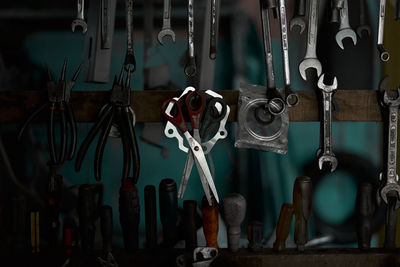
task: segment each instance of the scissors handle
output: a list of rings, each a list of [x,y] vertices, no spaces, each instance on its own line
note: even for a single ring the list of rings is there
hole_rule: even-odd
[[[204,98],[202,94],[197,91],[192,91],[186,96],[185,101],[185,102],[191,122],[192,127],[193,131],[195,129],[200,129],[200,124],[204,107]]]
[[[203,123],[200,130],[200,135],[203,137],[207,130],[214,124],[218,123],[225,117],[227,110],[227,106],[224,100],[220,98],[214,98],[208,103],[206,111],[204,116]],[[217,110],[217,104],[220,104],[222,108],[221,110]]]
[[[164,117],[174,125],[183,133],[187,132],[188,130],[186,123],[183,117],[181,106],[177,100],[170,98],[172,99],[167,99],[163,102],[162,107],[162,113]],[[167,111],[167,109],[169,106],[169,104],[173,104],[176,108],[176,113],[174,116],[172,111],[173,107]]]

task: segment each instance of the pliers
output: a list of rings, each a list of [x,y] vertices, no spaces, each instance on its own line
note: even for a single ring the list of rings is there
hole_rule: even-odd
[[[124,87],[123,83],[124,66],[119,74],[118,82],[115,76],[113,86],[110,92],[110,102],[103,106],[100,112],[99,117],[89,132],[79,149],[75,165],[75,170],[79,171],[81,167],[84,157],[91,143],[98,132],[102,129],[102,131],[99,137],[96,149],[94,161],[94,176],[97,181],[101,180],[101,171],[103,154],[107,138],[113,125],[118,129],[121,138],[123,151],[123,166],[122,179],[125,180],[129,177],[131,165],[130,162],[132,159],[133,179],[135,185],[139,177],[140,161],[137,142],[134,127],[135,114],[130,106],[130,79],[131,73],[129,69]]]
[[[38,115],[48,107],[48,123],[47,127],[49,148],[50,152],[51,164],[61,164],[66,160],[64,159],[71,160],[75,153],[77,138],[77,131],[75,118],[70,99],[71,92],[79,75],[81,69],[81,65],[79,66],[70,82],[67,83],[65,79],[66,78],[67,58],[65,58],[61,73],[61,77],[58,83],[54,82],[49,68],[47,66],[48,78],[49,80],[46,85],[47,89],[47,101],[33,111],[27,118],[18,131],[17,139],[20,141],[25,130]],[[54,135],[55,128],[56,114],[55,116],[56,111],[58,112],[61,126],[60,151],[57,157],[56,148],[56,139]],[[71,137],[68,155],[67,154],[67,124],[69,127]]]

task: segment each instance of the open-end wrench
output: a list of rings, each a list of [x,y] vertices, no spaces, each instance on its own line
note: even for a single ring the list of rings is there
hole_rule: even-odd
[[[317,156],[319,158],[318,163],[321,171],[324,163],[330,163],[331,167],[331,173],[335,170],[338,164],[338,162],[332,150],[332,97],[333,93],[337,88],[337,80],[335,76],[334,80],[332,85],[324,85],[324,74],[322,74],[318,81],[318,86],[322,91],[323,112],[323,116],[322,137],[322,148],[318,149]]]
[[[75,32],[75,28],[79,25],[82,29],[82,34],[85,34],[87,31],[87,24],[84,18],[84,0],[77,0],[77,16],[75,20],[74,19],[71,25],[72,29],[72,32]]]
[[[210,50],[209,57],[211,60],[215,60],[217,55],[217,44],[218,26],[218,20],[217,22],[218,17],[217,15],[218,13],[219,3],[216,3],[220,0],[211,0],[211,12],[210,37]]]
[[[355,32],[354,31],[351,27],[349,22],[348,1],[349,0],[344,0],[344,5],[342,9],[340,9],[340,23],[339,30],[336,35],[336,41],[340,48],[344,49],[343,43],[343,39],[347,38],[351,38],[355,46],[357,42],[357,37]]]
[[[190,77],[195,75],[197,71],[195,58],[194,43],[194,5],[194,0],[188,0],[188,10],[187,8],[188,16],[188,57],[189,55],[188,61],[185,67],[184,71],[187,76]]]
[[[366,0],[360,0],[360,16],[359,21],[360,19],[360,24],[357,28],[357,33],[361,39],[362,37],[362,35],[363,31],[367,31],[366,32],[369,37],[371,34],[371,27],[368,25],[366,15]]]
[[[131,72],[134,72],[136,69],[136,63],[133,46],[133,0],[127,0],[125,1],[126,7],[126,18],[127,38],[127,49],[124,63],[125,67],[126,70],[130,69]]]
[[[163,44],[163,40],[165,36],[170,36],[170,37],[175,44],[175,34],[173,30],[171,28],[171,0],[164,0],[163,17],[163,23],[161,31],[159,32],[157,37],[158,41],[162,46]]]
[[[386,0],[380,0],[379,15],[378,34],[377,44],[377,48],[379,52],[381,61],[385,62],[389,60],[390,56],[389,52],[385,49],[383,45],[384,37],[384,24],[385,16],[386,4]]]
[[[305,18],[305,13],[306,1],[304,0],[297,0],[297,4],[295,9],[295,13],[293,17],[290,21],[290,30],[292,31],[295,26],[299,26],[300,28],[300,33],[301,35],[306,27]]]
[[[263,41],[264,49],[264,55],[266,67],[267,92],[268,106],[269,111],[273,114],[276,115],[283,113],[286,107],[285,102],[276,87],[275,78],[273,58],[272,47],[272,42],[270,25],[269,16],[269,9],[277,8],[272,6],[268,7],[265,0],[260,0],[260,5],[262,24]]]
[[[332,0],[332,8],[334,8],[338,10],[342,9],[344,6],[344,1],[346,0]]]
[[[318,25],[319,0],[310,0],[310,8],[308,24],[308,32],[306,52],[305,56],[303,60],[299,66],[299,71],[301,76],[303,80],[307,80],[306,74],[306,70],[310,68],[315,68],[317,72],[317,76],[319,77],[322,71],[322,67],[320,62],[317,57],[316,50],[317,43]]]
[[[293,90],[291,86],[290,75],[289,53],[288,34],[287,20],[286,11],[285,0],[279,0],[279,16],[280,22],[281,42],[283,57],[284,80],[285,86],[285,101],[288,107],[294,106],[298,104],[299,99],[297,94]]]

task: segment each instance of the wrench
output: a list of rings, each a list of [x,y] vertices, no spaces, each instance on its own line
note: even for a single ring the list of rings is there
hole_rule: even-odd
[[[197,71],[195,59],[194,42],[194,11],[193,7],[194,3],[194,0],[188,0],[188,47],[189,59],[186,65],[184,70],[185,74],[189,77],[191,77],[195,75]]]
[[[344,6],[344,0],[332,0],[332,7],[338,10],[342,9]]]
[[[338,164],[338,162],[332,150],[332,97],[333,93],[337,88],[337,80],[335,76],[334,80],[332,85],[324,85],[324,74],[322,74],[318,81],[318,87],[322,90],[323,112],[323,125],[322,129],[323,143],[323,148],[318,149],[317,154],[319,166],[319,169],[322,170],[323,164],[324,162],[330,163],[331,167],[331,173],[335,170]]]
[[[305,19],[305,11],[306,1],[304,0],[298,0],[297,3],[296,10],[295,8],[295,13],[293,17],[290,21],[290,30],[292,31],[295,26],[299,26],[300,28],[300,34],[302,34],[306,26]]]
[[[215,60],[217,55],[217,40],[218,28],[217,17],[219,5],[220,4],[216,2],[219,0],[211,0],[211,16],[210,35],[210,50],[209,57],[211,60]]]
[[[390,56],[389,52],[385,49],[383,45],[384,33],[384,26],[385,14],[386,4],[386,0],[380,0],[379,17],[378,31],[377,48],[379,52],[381,61],[385,62],[389,60]]]
[[[387,76],[380,82],[380,89],[384,92],[383,99],[383,104],[389,108],[389,114],[388,121],[389,119],[388,137],[387,160],[386,179],[384,185],[380,191],[380,195],[386,204],[388,204],[388,197],[391,195],[388,193],[396,193],[397,201],[400,197],[400,185],[398,184],[397,165],[397,133],[398,115],[398,111],[400,104],[400,88],[397,89],[397,94],[393,91],[387,89],[386,84],[387,84],[388,76]],[[383,173],[381,173],[379,178],[382,183],[383,181]],[[400,205],[400,201],[396,202],[396,210]]]
[[[175,44],[175,34],[173,30],[171,28],[171,0],[164,0],[163,19],[163,23],[161,31],[158,34],[157,38],[160,45],[163,45],[163,40],[165,36],[170,36],[170,37]]]
[[[136,70],[136,62],[133,47],[133,0],[127,0],[125,1],[126,9],[126,18],[127,38],[127,49],[124,64],[127,72],[129,68],[132,73]],[[131,64],[132,68],[130,66]]]
[[[357,33],[361,39],[362,35],[362,32],[365,31],[369,37],[371,34],[371,27],[367,24],[366,13],[366,4],[365,0],[360,0],[360,24],[357,28]]]
[[[303,80],[307,80],[306,74],[306,70],[310,68],[315,68],[317,72],[317,76],[319,77],[322,71],[322,67],[320,62],[317,57],[316,50],[317,43],[318,25],[319,0],[310,0],[310,8],[308,24],[308,32],[306,52],[305,56],[303,60],[299,66],[299,71],[301,76]]]
[[[77,16],[75,20],[74,19],[71,25],[72,29],[72,32],[75,32],[75,28],[79,25],[82,29],[82,34],[85,34],[87,31],[87,24],[84,18],[84,0],[77,0]]]
[[[340,9],[340,23],[339,30],[336,35],[336,41],[340,48],[344,49],[343,43],[343,39],[347,38],[351,38],[355,46],[357,42],[357,37],[355,32],[354,31],[351,27],[349,21],[348,4],[348,0],[344,0],[344,5],[342,9]]]
[[[193,254],[193,267],[209,267],[213,261],[217,258],[218,254],[218,249],[213,247],[199,247],[194,249]]]

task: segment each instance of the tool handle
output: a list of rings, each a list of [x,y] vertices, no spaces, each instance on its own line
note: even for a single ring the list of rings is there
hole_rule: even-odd
[[[187,132],[188,130],[186,123],[183,116],[181,107],[178,101],[174,99],[167,99],[163,102],[162,107],[162,111],[161,111],[164,117],[174,125],[183,133]],[[171,103],[174,106],[169,110],[167,110],[167,109]],[[175,116],[173,113],[176,111],[176,112]],[[176,108],[175,109],[175,110],[172,109]]]
[[[139,236],[138,231],[140,219],[140,206],[137,187],[132,183],[131,179],[126,179],[123,183],[120,189],[119,204],[120,221],[121,225],[125,248],[128,252],[132,252],[138,249],[139,243]]]
[[[388,200],[386,215],[385,236],[384,247],[385,249],[389,249],[391,250],[396,249],[396,235],[397,221],[398,211],[396,208],[397,201],[399,201],[396,196],[390,196],[387,198]]]
[[[107,205],[106,205],[101,208],[100,215],[101,227],[101,231],[103,243],[103,250],[106,254],[107,253],[112,251],[112,242],[113,228],[112,207]]]
[[[294,212],[294,208],[292,204],[286,203],[284,203],[281,208],[281,209],[276,230],[276,239],[273,245],[273,250],[279,252],[284,250],[286,246],[286,240],[289,234],[292,221]]]
[[[262,250],[263,246],[262,241],[263,243],[263,225],[261,222],[257,221],[253,221],[249,223],[248,228],[248,232],[247,230],[249,243],[248,248],[252,251],[256,252]]]
[[[223,213],[224,219],[228,227],[228,247],[232,252],[236,252],[239,248],[240,242],[240,237],[241,231],[240,226],[245,217],[246,211],[246,202],[245,198],[241,195],[237,193],[229,193],[223,200]]]
[[[191,251],[193,251],[197,246],[197,229],[196,224],[197,206],[197,202],[193,200],[186,200],[183,202],[184,216],[184,224],[185,238],[185,242],[186,250]]]
[[[358,188],[357,203],[357,227],[358,247],[361,249],[366,249],[370,248],[370,244],[372,231],[371,226],[372,216],[374,212],[373,191],[373,186],[369,183],[361,183]]]
[[[145,212],[146,234],[146,244],[147,248],[155,248],[157,245],[157,225],[156,202],[156,190],[155,186],[151,185],[147,185],[144,190],[145,198]]]
[[[203,231],[205,236],[206,242],[206,246],[209,247],[213,247],[218,248],[218,241],[219,221],[219,213],[218,204],[213,196],[211,199],[212,203],[211,207],[208,203],[206,196],[203,196],[202,201],[202,205],[203,227]]]
[[[186,106],[188,111],[191,122],[192,128],[195,129],[200,129],[200,124],[204,107],[204,98],[202,94],[197,91],[192,91],[186,96],[185,101]]]
[[[200,135],[203,139],[207,133],[213,125],[218,123],[225,117],[227,110],[227,106],[225,102],[222,98],[214,98],[209,101],[209,102],[205,111],[203,121],[200,128]],[[219,105],[222,109],[219,111],[218,107]]]
[[[159,186],[159,197],[160,215],[160,219],[162,224],[163,230],[163,242],[164,246],[169,247],[173,247],[178,240],[177,225],[178,214],[177,191],[177,186],[175,181],[167,178],[162,180]]]

